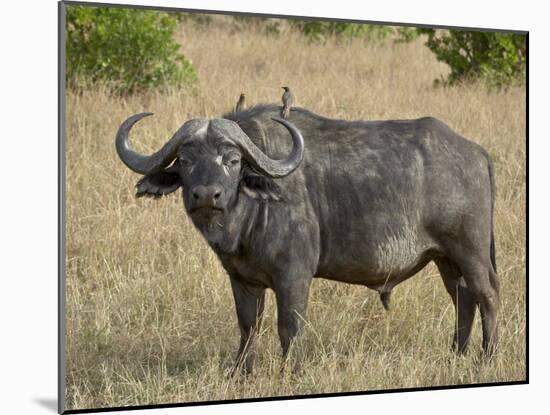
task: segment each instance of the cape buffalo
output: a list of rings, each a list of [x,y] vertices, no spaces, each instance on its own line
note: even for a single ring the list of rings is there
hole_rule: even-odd
[[[351,122],[324,118],[302,108],[292,108],[288,120],[279,119],[281,106],[262,104],[242,111],[225,114],[221,119],[194,119],[186,122],[162,148],[150,156],[139,155],[129,147],[128,138],[130,128],[149,113],[134,114],[120,126],[116,138],[116,149],[121,160],[132,170],[144,176],[137,184],[137,196],[159,196],[171,193],[182,187],[184,205],[193,222],[219,257],[229,276],[235,301],[241,337],[235,370],[252,371],[254,358],[253,341],[262,317],[265,288],[271,288],[276,294],[279,334],[284,357],[302,324],[312,278],[318,277],[366,286],[378,291],[386,309],[392,288],[417,273],[430,261],[435,261],[455,308],[457,321],[453,342],[458,351],[463,352],[467,347],[477,304],[481,311],[484,351],[489,354],[493,352],[497,336],[498,281],[496,271],[493,229],[494,177],[491,160],[484,148],[460,136],[439,120],[429,117],[414,120],[360,121]]]

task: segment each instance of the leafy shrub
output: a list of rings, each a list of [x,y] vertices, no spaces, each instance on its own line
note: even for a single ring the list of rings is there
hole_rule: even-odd
[[[168,84],[177,85],[194,85],[197,80],[197,75],[190,61],[178,52],[179,46],[172,38],[178,20],[171,14],[155,11],[118,8],[75,6],[67,6],[66,22],[67,79],[69,83],[87,83],[102,80],[112,84],[118,92],[129,93],[138,90],[161,87]]]
[[[396,43],[407,43],[412,41],[418,38],[421,34],[417,28],[404,26],[396,28],[396,32],[397,36],[395,40]]]
[[[431,29],[418,29],[419,33],[429,35],[425,45],[436,55],[437,59],[449,65],[451,72],[445,83],[453,84],[480,78],[487,82],[489,86],[500,87],[523,81],[525,71],[526,49],[526,39],[524,35],[505,33],[461,31],[457,30],[446,31]]]
[[[293,21],[293,24],[308,37],[313,40],[325,40],[327,36],[335,36],[345,38],[368,38],[366,39],[376,38],[380,39],[385,37],[393,32],[393,28],[383,25],[363,24],[339,22],[313,21]]]

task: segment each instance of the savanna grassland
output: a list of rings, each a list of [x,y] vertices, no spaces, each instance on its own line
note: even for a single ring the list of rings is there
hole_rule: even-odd
[[[449,72],[418,39],[411,43],[395,43],[390,39],[310,42],[288,27],[278,36],[266,34],[259,26],[236,29],[229,19],[218,17],[217,24],[204,27],[192,22],[183,23],[176,34],[183,53],[194,62],[201,84],[194,95],[181,88],[119,97],[100,85],[88,90],[67,90],[66,277],[66,385],[67,409],[215,400],[523,380],[526,376],[525,355],[526,316],[525,165],[525,91],[522,86],[490,92],[480,84],[434,89],[433,80]],[[179,193],[158,200],[134,198],[134,186],[139,177],[127,169],[117,158],[113,140],[119,124],[129,115],[146,110],[156,113],[134,127],[131,142],[140,151],[150,153],[159,148],[185,120],[196,117],[216,117],[231,109],[241,92],[246,92],[248,103],[279,102],[283,84],[292,87],[299,105],[330,118],[355,119],[415,118],[427,115],[438,117],[464,136],[486,147],[495,164],[497,189],[495,225],[498,270],[501,282],[500,343],[492,361],[480,361],[481,329],[478,312],[468,355],[458,356],[450,350],[455,311],[433,264],[393,290],[391,311],[385,312],[376,293],[366,288],[322,280],[313,281],[301,347],[305,355],[301,373],[280,373],[280,349],[276,326],[276,310],[273,292],[268,292],[265,317],[258,343],[257,374],[239,381],[226,379],[237,349],[239,334],[229,280],[218,260],[185,215]]]

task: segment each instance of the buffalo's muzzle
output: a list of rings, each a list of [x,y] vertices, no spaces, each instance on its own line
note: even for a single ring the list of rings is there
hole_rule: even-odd
[[[202,186],[204,185],[198,185],[191,190],[192,206],[189,212],[193,215],[195,219],[206,220],[210,220],[223,213],[223,188],[216,185]]]
[[[223,193],[223,189],[219,186],[214,185],[206,186],[201,185],[195,186],[192,190],[193,205],[195,208],[206,207],[219,207],[218,205],[221,199]]]

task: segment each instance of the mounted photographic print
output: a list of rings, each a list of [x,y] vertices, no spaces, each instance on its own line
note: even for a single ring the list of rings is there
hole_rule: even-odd
[[[60,6],[60,216],[60,412],[156,407],[273,399],[286,399],[527,382],[526,101],[527,32],[404,25],[285,16],[273,16],[62,2]]]

